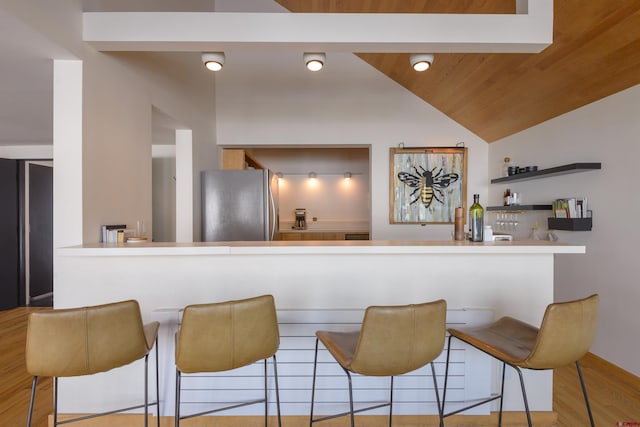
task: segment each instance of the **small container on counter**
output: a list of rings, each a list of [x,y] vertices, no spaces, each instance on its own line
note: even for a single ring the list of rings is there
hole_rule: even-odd
[[[465,237],[464,224],[464,208],[459,207],[455,209],[454,235],[454,240],[459,241],[465,240],[466,236]]]
[[[483,235],[483,241],[486,242],[492,242],[493,240],[493,233],[492,226],[490,225],[486,225],[484,226]]]

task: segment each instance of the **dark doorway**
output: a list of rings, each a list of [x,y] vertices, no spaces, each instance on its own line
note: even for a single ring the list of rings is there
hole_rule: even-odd
[[[46,164],[31,162],[27,162],[25,169],[27,175],[28,191],[25,198],[28,205],[27,214],[27,241],[26,249],[28,260],[28,265],[26,275],[29,299],[28,297],[28,305],[52,305],[53,289],[53,168]]]
[[[17,160],[0,159],[0,310],[17,307],[19,303],[19,275],[20,271],[19,256],[19,229],[18,222],[19,214],[18,191],[18,164]]]

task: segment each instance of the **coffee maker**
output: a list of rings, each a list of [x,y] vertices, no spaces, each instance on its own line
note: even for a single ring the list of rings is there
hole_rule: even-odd
[[[306,229],[306,209],[304,208],[296,208],[295,211],[295,223],[293,228],[298,230],[302,230]]]

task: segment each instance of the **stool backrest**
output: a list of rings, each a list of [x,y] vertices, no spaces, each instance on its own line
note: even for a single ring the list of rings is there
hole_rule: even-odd
[[[365,313],[357,345],[351,365],[353,371],[364,375],[379,376],[388,376],[404,374],[419,368],[434,360],[443,350],[445,336],[446,302],[442,300],[415,305],[397,306],[374,306],[368,307]]]
[[[30,314],[28,323],[26,347],[26,361],[27,371],[33,376],[43,376],[64,377],[86,375],[102,372],[125,365],[139,359],[148,353],[149,348],[145,338],[144,328],[138,303],[132,300],[109,304],[78,308],[36,312]]]
[[[258,297],[242,300],[208,304],[190,305],[184,309],[181,326],[176,338],[176,366],[179,371],[186,373],[227,371],[273,356],[279,347],[279,332],[274,300],[272,295],[264,295]]]
[[[574,301],[550,304],[547,308],[533,349],[523,366],[534,369],[548,369],[565,366],[582,358],[588,351],[594,338],[596,331],[598,314],[599,296],[595,294],[584,299]]]

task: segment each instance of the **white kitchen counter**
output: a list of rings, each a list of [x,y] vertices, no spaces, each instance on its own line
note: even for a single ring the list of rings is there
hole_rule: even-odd
[[[138,299],[145,321],[161,321],[161,389],[164,415],[173,414],[173,336],[179,321],[179,310],[189,304],[244,298],[268,293],[274,296],[281,320],[283,372],[295,370],[287,381],[294,381],[283,394],[285,415],[308,415],[308,379],[312,368],[313,328],[330,326],[333,319],[344,318],[357,319],[368,305],[395,305],[445,299],[448,305],[448,322],[460,318],[493,318],[509,315],[533,324],[539,324],[546,307],[553,299],[554,257],[585,253],[585,247],[554,242],[526,241],[481,243],[442,241],[278,241],[274,242],[164,243],[141,243],[118,245],[87,245],[57,249],[55,263],[54,306],[60,308],[98,304],[127,299]],[[61,412],[96,411],[121,404],[128,405],[140,399],[140,365],[135,364],[122,371],[61,381]],[[552,411],[552,373],[527,371],[525,375],[532,411]],[[460,396],[472,398],[482,385],[495,388],[498,382],[495,366],[490,363],[488,368],[462,371]],[[522,410],[521,396],[516,375],[507,375],[505,410]],[[400,392],[397,413],[423,413],[427,407],[402,406]],[[460,353],[463,360],[476,358],[468,348]],[[304,324],[308,330],[304,338],[296,336]],[[242,409],[240,414],[253,414],[252,409]],[[485,375],[485,381],[479,381],[474,375]],[[410,387],[405,392],[414,400]]]
[[[474,243],[467,241],[386,241],[356,240],[352,241],[282,241],[248,242],[153,243],[97,244],[58,248],[57,256],[161,256],[172,255],[179,256],[202,255],[243,255],[328,254],[479,254],[524,254],[585,253],[585,246],[543,241],[490,242]]]

